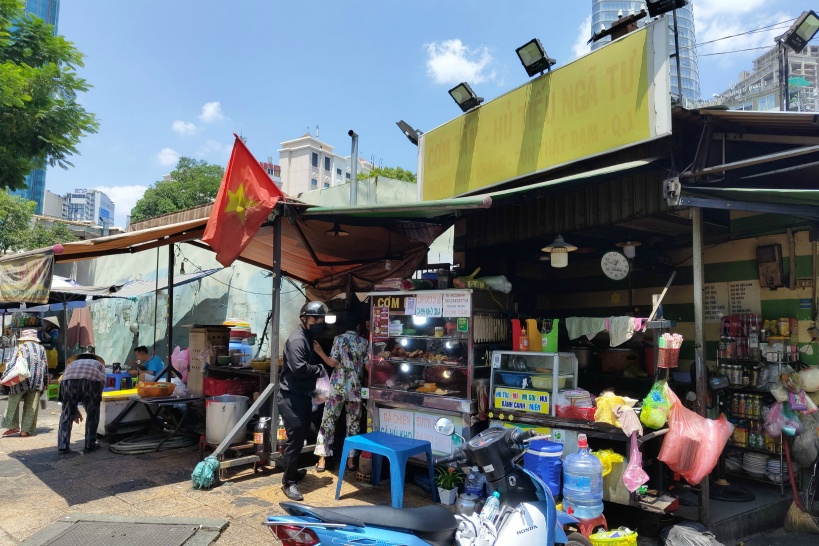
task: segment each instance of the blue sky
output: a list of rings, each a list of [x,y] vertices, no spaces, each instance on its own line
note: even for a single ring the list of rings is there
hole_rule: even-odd
[[[146,189],[172,170],[180,154],[226,165],[235,132],[243,134],[257,159],[278,161],[279,143],[312,132],[347,156],[350,150],[349,129],[360,134],[359,155],[378,164],[417,170],[417,150],[394,125],[400,118],[426,132],[461,113],[446,91],[460,81],[468,81],[479,95],[490,100],[524,83],[527,78],[514,50],[536,36],[559,65],[586,53],[592,0],[484,0],[351,0],[284,1],[280,0],[141,0],[130,2],[103,0],[62,1],[58,30],[86,55],[86,65],[79,73],[95,87],[81,98],[87,109],[98,116],[101,131],[82,140],[72,169],[49,168],[46,188],[61,195],[75,188],[101,188],[115,201],[117,226]],[[811,5],[794,0],[694,0],[698,44],[794,18]],[[749,69],[759,51],[699,57],[702,97],[725,90],[741,70]],[[698,48],[700,54],[772,45],[774,33],[764,32],[724,40]]]

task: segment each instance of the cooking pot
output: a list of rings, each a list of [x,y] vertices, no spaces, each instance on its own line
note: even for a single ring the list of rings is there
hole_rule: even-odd
[[[578,362],[578,370],[585,370],[593,367],[597,353],[594,347],[586,346],[580,347],[571,347],[570,350],[576,355]]]
[[[640,352],[634,349],[628,348],[610,348],[600,353],[601,365],[603,373],[622,373],[629,363],[639,365]]]

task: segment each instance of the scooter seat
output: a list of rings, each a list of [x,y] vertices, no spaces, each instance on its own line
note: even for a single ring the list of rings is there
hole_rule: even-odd
[[[451,544],[458,526],[458,522],[449,510],[440,505],[434,505],[417,508],[404,508],[400,509],[384,506],[358,506],[323,508],[296,503],[285,502],[280,505],[288,512],[294,515],[308,513],[328,523],[333,522],[351,524],[358,522],[369,525],[385,528],[410,531],[419,538],[431,544]]]

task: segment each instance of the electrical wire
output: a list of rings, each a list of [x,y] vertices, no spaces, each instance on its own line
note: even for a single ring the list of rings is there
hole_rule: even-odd
[[[718,52],[710,53],[704,53],[698,54],[698,57],[712,56],[730,54],[750,51],[767,49],[771,49],[772,46],[759,46],[761,47],[748,48],[736,50]]]
[[[778,30],[776,27],[780,25],[785,25],[793,22],[795,18],[758,28],[732,35],[726,36],[703,42],[701,42],[689,47],[699,47],[719,41],[732,38],[763,32]]]

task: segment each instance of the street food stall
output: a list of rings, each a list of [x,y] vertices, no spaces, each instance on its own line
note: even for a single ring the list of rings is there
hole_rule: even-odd
[[[368,429],[431,442],[434,453],[450,455],[453,448],[452,439],[436,433],[433,427],[439,417],[450,417],[464,438],[470,438],[485,411],[489,393],[489,360],[487,356],[490,345],[509,341],[507,323],[508,297],[504,294],[468,289],[445,289],[384,292],[373,292],[368,295],[371,306],[371,339],[369,359],[368,410]]]

